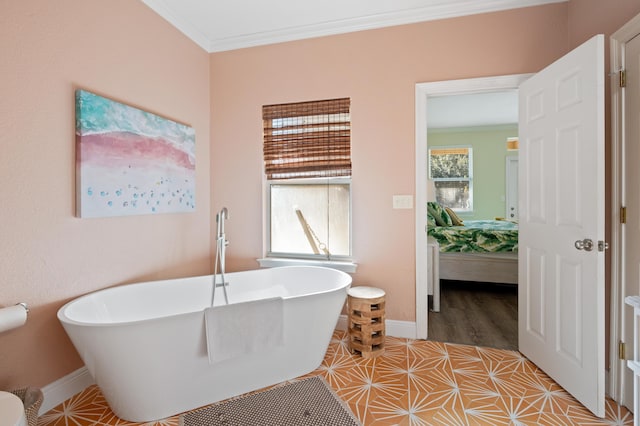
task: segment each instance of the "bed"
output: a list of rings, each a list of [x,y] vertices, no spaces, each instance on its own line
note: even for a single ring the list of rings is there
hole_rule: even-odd
[[[428,207],[429,216],[428,225],[428,235],[431,241],[436,241],[439,248],[439,279],[517,284],[518,280],[518,228],[517,223],[503,220],[462,221],[452,212],[440,207],[431,201]],[[451,221],[450,215],[455,217]],[[445,217],[443,211],[447,214]],[[454,222],[458,223],[457,227]]]

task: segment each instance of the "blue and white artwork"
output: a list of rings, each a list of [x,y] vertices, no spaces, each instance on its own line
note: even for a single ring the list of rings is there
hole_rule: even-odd
[[[81,217],[97,217],[186,212],[195,211],[195,131],[191,127],[83,90],[76,90],[76,97],[77,201],[77,214]]]

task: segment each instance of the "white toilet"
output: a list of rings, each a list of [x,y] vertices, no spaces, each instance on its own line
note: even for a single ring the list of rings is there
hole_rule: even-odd
[[[0,391],[0,426],[27,426],[27,423],[25,415],[24,408],[22,401],[19,397],[9,392]]]

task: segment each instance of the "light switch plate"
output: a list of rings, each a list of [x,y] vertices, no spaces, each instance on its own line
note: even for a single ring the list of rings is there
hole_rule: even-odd
[[[413,207],[413,196],[411,195],[394,195],[393,198],[393,208],[396,209],[412,209]]]

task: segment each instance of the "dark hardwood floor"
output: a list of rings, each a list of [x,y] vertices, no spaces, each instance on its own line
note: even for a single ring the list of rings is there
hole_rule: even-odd
[[[440,312],[429,311],[428,324],[428,340],[514,350],[518,350],[518,326],[517,285],[441,280],[441,307]]]

